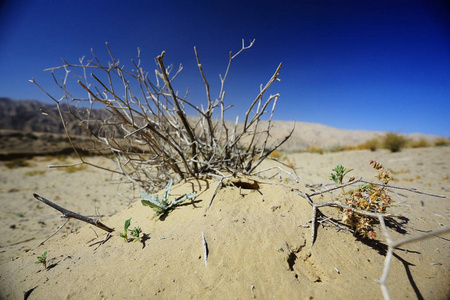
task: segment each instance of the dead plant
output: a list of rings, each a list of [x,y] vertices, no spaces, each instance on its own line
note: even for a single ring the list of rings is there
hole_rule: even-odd
[[[212,98],[209,84],[204,73],[198,52],[194,49],[199,71],[206,90],[206,106],[197,107],[187,99],[187,95],[180,97],[173,87],[174,80],[182,70],[181,64],[175,72],[172,66],[166,67],[164,63],[164,50],[156,59],[155,82],[150,81],[149,74],[141,66],[140,49],[136,61],[132,60],[133,69],[127,69],[113,55],[107,43],[106,47],[111,60],[105,64],[92,52],[92,58],[86,62],[82,57],[77,64],[64,61],[63,65],[47,69],[50,73],[56,85],[62,92],[62,96],[56,97],[50,94],[33,79],[31,80],[55,102],[60,116],[53,116],[62,120],[68,139],[82,163],[119,174],[129,182],[133,183],[150,192],[163,188],[171,178],[176,182],[188,178],[197,178],[207,174],[251,174],[267,157],[290,137],[294,129],[283,139],[269,143],[273,115],[279,94],[265,96],[268,89],[275,81],[279,81],[280,64],[266,84],[260,86],[260,91],[250,103],[242,123],[226,121],[225,112],[231,107],[225,104],[225,84],[232,61],[242,52],[253,46],[254,40],[246,46],[243,40],[241,49],[235,54],[230,53],[227,67],[224,75],[220,75],[220,90],[217,98]],[[91,151],[110,157],[115,160],[117,168],[109,169],[92,163],[73,147],[73,136],[71,132],[74,125],[82,128],[93,141]],[[196,111],[197,116],[187,116],[186,106]],[[266,122],[260,122],[264,114],[268,115]],[[64,72],[61,80],[57,77],[60,71]],[[104,109],[93,109],[99,106]],[[74,85],[75,78],[79,78]]]

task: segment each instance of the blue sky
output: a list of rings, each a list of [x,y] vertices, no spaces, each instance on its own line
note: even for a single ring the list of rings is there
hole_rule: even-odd
[[[389,131],[404,133],[420,132],[450,137],[450,7],[446,1],[384,1],[324,1],[320,0],[302,1],[184,1],[50,0],[31,1],[5,0],[0,5],[0,96],[18,99],[34,99],[50,102],[48,98],[28,80],[33,77],[48,90],[57,94],[57,90],[50,77],[43,69],[61,64],[61,57],[70,62],[76,62],[83,56],[89,57],[91,47],[99,58],[108,60],[104,43],[108,42],[115,57],[131,69],[131,59],[136,58],[138,46],[141,50],[144,68],[152,73],[155,66],[154,58],[165,50],[165,64],[184,65],[184,70],[173,86],[182,94],[190,88],[189,100],[198,105],[204,102],[204,87],[196,65],[193,49],[196,45],[215,98],[219,88],[219,75],[224,73],[228,60],[228,52],[240,50],[241,40],[257,39],[254,46],[242,54],[233,62],[226,86],[226,102],[234,105],[228,116],[241,115],[258,93],[260,84],[266,83],[280,62],[284,63],[280,75],[281,81],[274,84],[269,93],[280,93],[274,119],[320,123],[338,128]]]

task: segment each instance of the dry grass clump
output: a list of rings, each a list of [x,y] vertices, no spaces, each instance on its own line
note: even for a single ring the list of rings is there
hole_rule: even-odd
[[[24,173],[25,176],[37,176],[42,175],[46,173],[46,170],[35,170],[31,171]]]
[[[437,138],[434,142],[434,146],[440,147],[441,146],[449,146],[450,144],[450,140],[449,138],[445,138],[441,137],[443,138]]]
[[[429,142],[424,138],[419,138],[421,139],[415,140],[410,141],[408,146],[412,148],[420,148],[429,147],[431,146]]]
[[[269,156],[269,157],[277,159],[281,158],[282,156],[281,152],[277,151],[279,150],[274,150]]]
[[[386,133],[384,136],[372,138],[359,145],[351,147],[347,147],[347,150],[364,149],[370,149],[371,151],[375,151],[379,148],[383,148],[388,149],[392,152],[398,152],[405,148],[418,148],[436,146],[446,146],[450,145],[450,140],[445,138],[436,138],[432,144],[426,138],[420,138],[416,140],[411,140],[399,134],[395,133]]]
[[[10,169],[24,167],[28,167],[33,165],[26,159],[24,158],[18,158],[20,159],[16,159],[9,161],[8,161],[4,163],[6,167]]]
[[[403,136],[399,134],[390,132],[391,133],[386,133],[382,140],[383,147],[390,150],[392,152],[399,152],[400,150],[406,146],[408,140]]]
[[[230,106],[226,106],[224,85],[233,59],[238,55],[253,46],[254,40],[247,47],[243,40],[241,49],[235,54],[231,54],[224,75],[220,75],[219,93],[215,99],[210,92],[210,86],[205,76],[197,49],[194,48],[199,71],[199,76],[205,85],[206,99],[205,104],[199,107],[188,100],[186,95],[180,96],[173,86],[176,78],[182,69],[182,65],[175,71],[172,66],[166,67],[164,63],[165,51],[156,57],[157,66],[156,71],[149,73],[142,69],[139,48],[137,60],[132,60],[132,68],[128,69],[115,58],[107,45],[110,61],[104,64],[92,52],[92,59],[86,62],[83,58],[76,64],[64,61],[64,65],[49,69],[56,84],[62,92],[61,96],[55,98],[38,85],[57,105],[59,115],[54,117],[61,119],[73,148],[82,162],[117,174],[148,191],[154,191],[163,188],[171,178],[175,182],[192,177],[196,178],[211,174],[222,176],[226,173],[237,174],[250,174],[283,143],[291,136],[293,129],[284,139],[276,141],[269,145],[269,133],[272,127],[272,119],[279,94],[266,96],[266,92],[273,83],[279,80],[280,64],[265,85],[261,85],[260,90],[250,104],[241,123],[226,121],[225,113]],[[92,141],[90,152],[97,152],[105,156],[111,156],[117,165],[117,169],[109,169],[91,163],[75,149],[69,127],[74,124],[86,130]],[[186,107],[196,112],[198,116],[187,116]],[[63,71],[62,81],[56,77],[55,73]],[[264,125],[260,121],[263,115],[267,116]],[[94,106],[104,107],[102,111],[93,109]],[[155,80],[151,81],[149,74],[155,74]],[[81,79],[73,82],[74,77]]]
[[[306,152],[313,153],[323,154],[324,152],[324,150],[325,149],[321,148],[314,146],[309,146],[306,151]]]
[[[363,143],[356,146],[357,149],[368,149],[371,151],[375,151],[379,148],[383,148],[388,149],[392,152],[398,152],[407,145],[407,139],[402,136],[396,133],[386,133],[384,136],[372,138],[367,140]]]
[[[380,142],[379,138],[373,138],[368,140],[363,144],[367,149],[369,149],[371,151],[376,151],[380,146]]]
[[[59,169],[65,171],[67,173],[74,173],[80,171],[81,171],[87,168],[87,165],[83,164],[79,164],[81,165],[76,165],[66,166],[66,167]]]

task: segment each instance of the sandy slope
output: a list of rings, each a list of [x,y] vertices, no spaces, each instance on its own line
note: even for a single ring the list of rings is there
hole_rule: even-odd
[[[288,187],[277,185],[277,179],[259,179],[259,191],[228,186],[219,191],[210,209],[205,211],[216,184],[213,180],[181,183],[173,187],[174,196],[193,191],[199,195],[194,203],[187,202],[163,220],[152,219],[153,211],[136,201],[128,207],[129,199],[138,194],[125,185],[112,184],[116,180],[100,170],[86,169],[71,173],[45,167],[50,163],[41,158],[31,161],[33,166],[13,169],[0,166],[1,235],[0,244],[0,296],[6,299],[23,299],[24,292],[34,288],[28,299],[120,299],[125,298],[202,299],[311,299],[382,299],[380,289],[375,280],[380,277],[383,268],[385,243],[382,235],[378,230],[378,240],[373,242],[357,240],[352,234],[327,225],[319,228],[317,242],[311,247],[311,228],[305,228],[311,217],[311,206]],[[306,185],[327,182],[330,171],[337,162],[354,169],[353,174],[371,180],[375,174],[369,165],[370,159],[378,160],[391,169],[395,179],[394,184],[450,196],[450,152],[448,148],[408,149],[398,153],[359,151],[323,154],[295,153],[281,159],[285,162],[293,163],[301,180],[298,185],[285,178],[284,184],[308,192]],[[417,298],[446,299],[450,294],[450,234],[406,245],[397,250],[391,267],[388,286],[393,299]],[[433,198],[401,191],[394,210],[405,215],[402,234],[391,229],[393,239],[418,235],[425,231],[441,228],[450,224],[450,204],[448,198]],[[61,223],[56,211],[39,203],[32,198],[32,193],[37,193],[69,209],[84,214],[108,214],[116,212],[113,216],[102,218],[102,222],[116,229],[111,240],[98,248],[88,245],[104,237],[102,230],[74,222],[37,249],[37,244]],[[140,226],[146,235],[142,243],[127,243],[118,236],[125,220],[131,217],[133,226]],[[47,249],[50,267],[46,270],[33,263]],[[208,266],[203,262],[202,231],[209,247]],[[323,208],[324,214],[335,215],[336,209]],[[46,171],[42,174],[31,176],[31,171]],[[107,161],[94,158],[97,162],[107,165]]]

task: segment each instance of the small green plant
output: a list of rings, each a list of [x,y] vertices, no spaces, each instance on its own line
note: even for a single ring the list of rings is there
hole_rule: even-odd
[[[172,185],[172,179],[170,179],[165,189],[162,199],[161,199],[156,195],[150,195],[143,191],[141,191],[141,198],[144,199],[140,202],[145,206],[149,206],[157,213],[152,217],[157,217],[164,214],[170,213],[174,208],[178,204],[188,199],[196,198],[196,193],[188,193],[180,197],[173,200],[174,201],[169,201],[169,196]]]
[[[45,251],[42,255],[37,257],[38,260],[34,263],[37,264],[42,264],[44,267],[45,270],[47,267],[46,262],[47,264],[47,251]]]
[[[343,192],[339,197],[340,201],[349,206],[350,207],[343,210],[344,215],[342,221],[354,229],[356,234],[373,239],[377,237],[373,228],[374,219],[365,215],[362,215],[349,208],[366,211],[377,213],[386,213],[392,202],[392,198],[388,195],[385,187],[380,187],[370,183],[365,183],[347,192],[342,188]],[[379,163],[372,160],[370,163],[374,169],[378,171],[377,179],[386,185],[390,180],[390,176],[386,169]],[[352,170],[345,169],[342,165],[337,165],[330,177],[334,182],[342,184],[344,176]]]
[[[348,170],[340,164],[337,164],[335,168],[331,171],[334,171],[334,173],[331,173],[330,178],[333,181],[337,184],[342,184],[344,176],[353,170],[353,169]],[[342,188],[342,191],[345,192],[344,188]]]
[[[128,234],[127,236],[128,229],[130,226],[131,222],[131,218],[127,220],[126,220],[124,224],[124,229],[123,233],[119,233],[119,236],[124,238],[127,243],[128,241]]]
[[[142,231],[140,227],[136,227],[131,230],[131,236],[135,237],[134,243],[135,242],[140,241],[140,237],[139,236],[141,232],[142,234]]]
[[[131,230],[127,229],[130,227],[132,218],[129,219],[124,222],[124,229],[123,233],[119,233],[119,236],[123,238],[127,242],[129,242],[128,235],[128,231],[130,231],[131,236],[135,237],[134,242],[140,241],[140,237],[139,236],[141,232],[142,234],[142,230],[140,227],[136,227]]]

